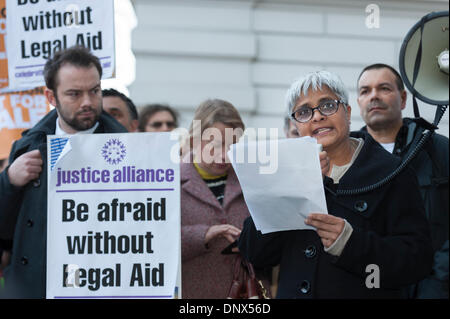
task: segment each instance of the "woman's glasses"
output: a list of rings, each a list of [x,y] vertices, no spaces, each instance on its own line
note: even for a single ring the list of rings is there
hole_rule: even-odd
[[[321,114],[325,116],[329,116],[337,112],[340,104],[346,104],[340,100],[327,100],[322,102],[317,106],[313,108],[307,106],[303,106],[291,114],[291,118],[300,123],[305,123],[311,120],[313,116],[315,110],[318,110]]]

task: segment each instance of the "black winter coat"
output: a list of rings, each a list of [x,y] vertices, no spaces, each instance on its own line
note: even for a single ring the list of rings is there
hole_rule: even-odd
[[[39,149],[43,162],[42,171],[38,180],[29,183],[25,186],[19,188],[10,184],[7,174],[8,166],[0,175],[0,239],[13,240],[11,264],[5,270],[5,298],[46,298],[46,260],[47,218],[47,136],[55,133],[57,115],[56,110],[52,110],[31,129],[24,134],[22,138],[14,143],[9,159],[9,163],[13,162],[17,157],[32,150]],[[102,112],[99,121],[99,125],[94,133],[126,133],[126,129],[107,113]]]
[[[433,133],[428,141],[417,155],[411,162],[409,166],[416,174],[424,203],[426,215],[431,226],[431,236],[434,253],[434,260],[432,269],[428,276],[418,284],[408,287],[408,298],[439,298],[448,299],[449,295],[449,177],[449,138]],[[404,118],[402,126],[396,138],[393,154],[404,160],[414,149],[425,130],[420,120]],[[362,131],[367,132],[365,126]]]
[[[391,173],[399,164],[399,159],[390,154],[367,134],[360,134],[365,140],[364,146],[353,164],[341,179],[339,184],[334,184],[329,178],[325,178],[325,190],[328,213],[346,219],[353,228],[353,232],[340,256],[336,257],[326,253],[319,237],[314,230],[300,230],[271,233],[263,235],[257,231],[251,218],[246,219],[239,241],[239,249],[249,261],[260,267],[274,266],[280,263],[280,272],[277,298],[402,298],[402,288],[422,279],[430,272],[433,254],[428,223],[426,219],[416,177],[412,171],[406,169],[388,184],[374,191],[352,196],[336,195],[337,190],[358,188],[375,183]],[[373,265],[379,268],[379,288],[370,288],[374,274]]]

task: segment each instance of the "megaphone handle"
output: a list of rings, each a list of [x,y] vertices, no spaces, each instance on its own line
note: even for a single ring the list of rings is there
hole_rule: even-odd
[[[420,114],[418,106],[417,100],[415,95],[413,95],[413,106],[414,114],[415,118],[420,118]]]
[[[415,61],[413,75],[412,84],[413,88],[417,79],[421,63],[422,55],[422,39],[425,20],[425,16],[421,19],[420,28],[420,40],[418,50]],[[414,114],[416,118],[420,118],[420,114],[416,98],[413,94],[413,102]]]
[[[421,20],[420,25],[420,40],[418,48],[418,51],[416,55],[415,63],[413,73],[412,85],[414,88],[415,83],[417,79],[421,63],[422,55],[422,43],[423,33],[425,21],[425,17],[424,16]]]

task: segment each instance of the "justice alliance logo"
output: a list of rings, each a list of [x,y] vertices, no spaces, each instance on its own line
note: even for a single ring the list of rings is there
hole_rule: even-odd
[[[142,168],[131,165],[124,165],[120,167],[108,168],[103,167],[100,169],[90,166],[66,170],[61,168],[57,168],[57,173],[56,188],[66,184],[92,184],[103,183],[154,183],[173,182],[175,178],[175,173],[173,169],[169,168]],[[127,154],[127,149],[124,144],[118,138],[112,138],[105,143],[101,149],[100,154],[105,161],[112,165],[117,165],[123,161]]]
[[[107,163],[114,165],[119,163],[122,162],[126,155],[126,150],[125,146],[120,140],[116,139],[110,139],[110,140],[106,142],[101,151],[101,154]]]

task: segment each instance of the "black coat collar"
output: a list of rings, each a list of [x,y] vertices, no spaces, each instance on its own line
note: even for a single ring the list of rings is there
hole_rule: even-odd
[[[343,190],[360,188],[371,185],[390,175],[400,164],[400,159],[394,156],[388,152],[372,138],[369,134],[362,132],[352,132],[350,136],[356,138],[361,138],[364,140],[364,144],[359,154],[350,168],[341,179],[338,188]]]

